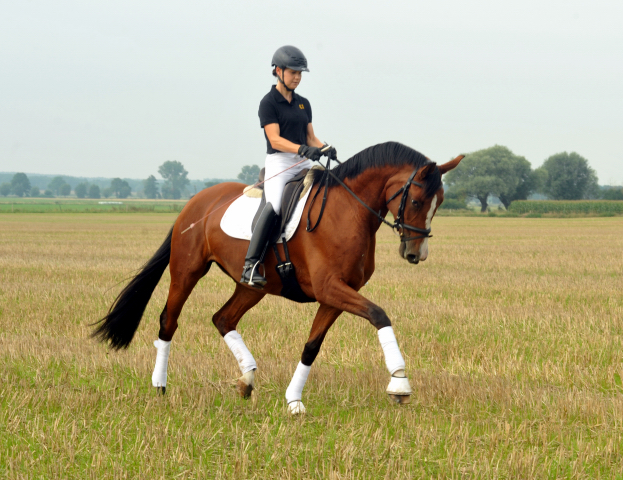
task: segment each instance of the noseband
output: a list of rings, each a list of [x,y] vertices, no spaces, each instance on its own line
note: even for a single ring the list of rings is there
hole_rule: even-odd
[[[393,224],[387,221],[382,215],[371,208],[364,202],[341,180],[330,170],[330,159],[328,159],[327,164],[323,173],[324,184],[324,194],[320,213],[315,225],[311,228],[310,216],[311,208],[320,190],[320,186],[312,199],[308,212],[307,225],[306,231],[312,232],[319,224],[323,214],[327,196],[329,175],[335,180],[362,205],[382,222],[389,226],[399,234],[401,242],[430,237],[431,229],[424,229],[408,225],[403,222],[404,212],[409,191],[411,185],[416,185],[423,189],[424,187],[422,184],[413,180],[419,169],[414,170],[405,184],[396,192],[392,195],[386,203],[386,206],[395,198],[402,193],[401,199],[397,215]],[[420,234],[408,237],[404,235],[405,229]]]

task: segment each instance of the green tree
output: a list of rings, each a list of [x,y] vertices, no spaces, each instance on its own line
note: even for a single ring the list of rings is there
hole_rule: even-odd
[[[52,179],[52,180],[48,185],[48,189],[52,191],[56,196],[60,195],[60,190],[63,185],[67,183],[65,181],[62,176],[57,176]]]
[[[550,156],[544,163],[542,168],[547,174],[542,191],[551,198],[557,200],[574,200],[588,198],[594,198],[598,196],[598,182],[596,172],[588,165],[588,160],[575,152],[568,153],[564,152]]]
[[[497,196],[507,209],[513,200],[526,199],[535,189],[538,183],[538,176],[532,170],[530,164],[524,157],[516,155],[506,147],[495,145],[495,146],[468,154],[458,167],[447,174],[443,180],[449,185],[449,194],[458,198],[463,195],[475,197],[481,202],[481,212],[487,211],[489,195]]]
[[[0,185],[0,195],[7,197],[11,192],[12,188],[10,183],[6,182]]]
[[[44,192],[43,196],[47,198],[50,198],[54,196],[54,194],[50,189],[46,189]]]
[[[188,173],[184,168],[182,163],[178,161],[166,161],[160,166],[158,171],[164,180],[165,178],[165,182],[161,189],[163,198],[168,198],[179,199],[182,193],[190,182],[187,177]]]
[[[41,193],[41,192],[38,186],[33,186],[30,191],[30,196],[33,197],[39,197]]]
[[[84,198],[87,196],[88,190],[88,185],[86,182],[82,182],[77,185],[74,189],[77,198]]]
[[[609,188],[603,192],[603,199],[608,200],[623,200],[623,188],[619,187],[620,188]]]
[[[110,188],[117,198],[127,198],[131,193],[131,188],[128,183],[128,182],[119,178],[112,179]]]
[[[69,196],[71,193],[71,187],[67,182],[60,187],[60,195],[65,196]]]
[[[159,197],[159,191],[157,181],[154,175],[150,175],[144,182],[144,193],[147,198],[154,199]]]
[[[93,184],[89,186],[88,193],[88,197],[93,199],[97,199],[100,198],[100,187],[97,185]]]
[[[21,197],[28,194],[31,188],[31,185],[29,180],[25,173],[16,173],[13,177],[11,181],[11,190],[16,196]]]
[[[258,165],[247,165],[243,166],[241,171],[238,175],[237,178],[247,185],[254,184],[258,180],[260,169]]]

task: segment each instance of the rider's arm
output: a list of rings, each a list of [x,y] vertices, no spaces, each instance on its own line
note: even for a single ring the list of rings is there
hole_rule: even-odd
[[[320,148],[324,147],[324,143],[318,139],[315,135],[312,123],[311,122],[307,124],[307,145]]]
[[[283,152],[298,153],[299,145],[296,144],[280,136],[280,131],[279,124],[275,123],[264,125],[264,129],[267,137],[270,142],[273,149]],[[309,139],[309,132],[308,137]]]

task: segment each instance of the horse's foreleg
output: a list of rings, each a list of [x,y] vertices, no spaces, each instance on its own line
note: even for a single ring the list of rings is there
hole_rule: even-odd
[[[305,408],[302,402],[302,392],[306,382],[311,366],[319,352],[322,343],[328,331],[342,311],[338,309],[325,305],[321,304],[319,309],[315,317],[307,343],[305,345],[301,358],[290,383],[286,391],[286,398],[288,405],[288,412],[294,414],[305,413]]]
[[[257,367],[255,360],[251,353],[246,346],[240,335],[236,330],[237,323],[247,311],[258,303],[265,295],[263,292],[245,287],[237,283],[235,292],[225,305],[217,312],[213,315],[213,322],[216,327],[238,362],[242,375],[238,380],[237,385],[238,393],[244,398],[249,398],[254,387],[255,371]]]
[[[390,382],[387,391],[391,398],[398,403],[408,403],[412,392],[409,382],[405,374],[405,362],[398,346],[391,322],[384,310],[361,295],[341,280],[335,278],[327,282],[317,298],[321,302],[331,305],[335,308],[348,312],[366,319],[377,329],[379,340],[384,353],[386,365],[391,376]]]

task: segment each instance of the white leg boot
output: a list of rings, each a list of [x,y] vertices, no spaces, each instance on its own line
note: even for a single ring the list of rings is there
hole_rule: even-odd
[[[226,343],[234,355],[239,364],[242,375],[238,380],[236,387],[240,395],[244,398],[249,398],[254,388],[254,382],[255,378],[254,373],[257,368],[255,360],[237,331],[233,330],[226,334],[223,338]]]
[[[397,343],[392,327],[388,326],[378,330],[379,340],[383,349],[388,370],[392,377],[386,391],[392,400],[397,403],[404,404],[409,403],[412,392],[411,387],[405,373],[405,363]]]
[[[154,345],[157,349],[157,354],[155,366],[152,376],[152,385],[162,390],[163,395],[166,391],[168,360],[170,352],[171,341],[166,341],[159,339],[154,342]]]
[[[299,362],[299,363],[290,383],[286,391],[286,398],[288,405],[288,413],[294,415],[306,413],[306,410],[301,400],[302,398],[302,392],[308,377],[311,367],[312,366],[307,366]]]

